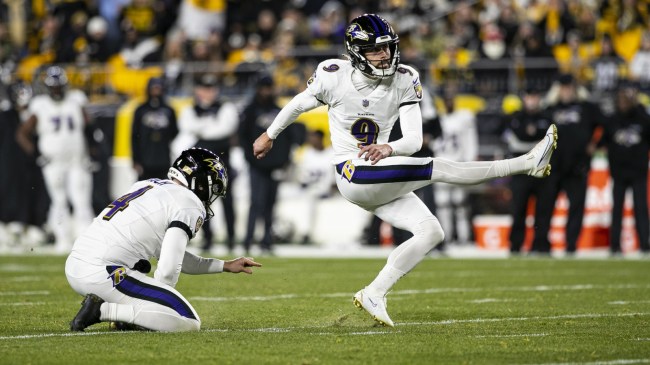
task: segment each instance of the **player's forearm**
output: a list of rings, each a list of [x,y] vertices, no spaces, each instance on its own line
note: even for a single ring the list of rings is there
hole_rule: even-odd
[[[223,272],[224,265],[224,261],[218,259],[210,258],[206,258],[198,256],[186,251],[184,257],[182,267],[182,272],[188,274],[195,275],[202,274],[219,273]]]
[[[306,90],[295,96],[278,114],[271,125],[267,130],[267,134],[271,139],[275,139],[280,133],[298,118],[299,115],[305,112],[313,109],[323,104]]]
[[[403,137],[401,139],[388,143],[393,150],[392,155],[401,156],[409,156],[421,149],[423,141],[422,128],[422,119],[420,109],[417,104],[400,107],[400,123]]]

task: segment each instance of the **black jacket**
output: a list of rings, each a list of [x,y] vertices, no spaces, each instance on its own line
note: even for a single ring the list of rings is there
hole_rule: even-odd
[[[276,169],[284,167],[289,163],[291,149],[294,144],[302,144],[305,138],[305,128],[300,124],[294,123],[287,128],[274,140],[273,147],[266,157],[262,159],[257,159],[253,154],[253,143],[259,136],[267,130],[281,109],[274,103],[262,103],[255,99],[243,111],[239,128],[239,141],[244,151],[245,157],[251,167],[269,173]]]
[[[618,111],[610,117],[605,125],[603,136],[600,143],[608,147],[608,157],[611,174],[614,177],[645,177],[648,173],[649,156],[650,146],[650,117],[641,105],[626,113]]]
[[[512,134],[506,139],[509,151],[513,156],[518,156],[526,153],[531,149],[527,147],[539,141],[544,137],[547,130],[553,122],[549,111],[541,110],[533,113],[521,110],[505,117],[503,127],[505,131],[508,131]]]
[[[177,121],[175,111],[163,101],[159,102],[148,100],[137,108],[134,114],[132,129],[132,153],[133,161],[141,165],[146,168],[163,168],[170,166],[170,145],[172,141],[178,133]]]
[[[578,174],[586,174],[589,170],[590,166],[591,156],[587,150],[592,138],[595,128],[604,122],[604,117],[597,106],[591,103],[575,101],[567,104],[559,103],[552,107],[550,111],[554,123],[556,123],[558,130],[558,143],[557,148],[552,157],[551,162],[553,169],[553,173],[569,174],[573,173]]]

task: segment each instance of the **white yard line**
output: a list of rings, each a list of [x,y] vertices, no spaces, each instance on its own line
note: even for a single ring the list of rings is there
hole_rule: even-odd
[[[27,306],[40,305],[44,305],[48,303],[42,302],[17,302],[15,303],[0,303],[0,306]]]
[[[490,318],[481,318],[471,319],[453,320],[455,319],[448,320],[425,322],[407,322],[397,323],[398,326],[417,326],[440,325],[446,325],[468,323],[482,323],[495,322],[518,321],[554,320],[567,319],[598,318],[620,317],[643,316],[649,316],[650,312],[639,312],[635,313],[623,313],[613,314],[607,313],[601,314],[597,313],[575,314],[568,315],[546,316],[518,317]]]
[[[629,304],[646,303],[650,303],[650,300],[640,300],[636,301],[612,301],[607,303],[607,304],[614,305],[625,305]]]
[[[506,338],[527,337],[539,337],[548,336],[548,334],[546,333],[539,333],[535,334],[513,334],[487,335],[483,335],[473,336],[476,338]]]
[[[22,296],[41,295],[48,295],[51,293],[48,291],[0,291],[0,296]]]
[[[36,276],[17,276],[15,277],[7,278],[6,281],[9,282],[26,282],[39,281],[43,279],[42,277]]]
[[[644,313],[606,314],[594,313],[590,313],[570,315],[527,317],[485,318],[454,320],[449,320],[426,322],[415,322],[397,323],[396,326],[424,326],[447,325],[470,323],[481,323],[494,322],[517,321],[548,320],[573,319],[617,317],[642,316],[650,316],[650,312]],[[304,335],[352,335],[391,334],[399,331],[387,329],[386,331],[345,332],[337,331],[327,332],[328,326],[298,326],[296,327],[273,327],[238,329],[206,329],[201,332],[250,332],[273,333],[288,333],[308,329],[321,329],[316,333],[304,333]],[[36,339],[51,337],[66,337],[98,335],[121,333],[138,333],[137,331],[131,332],[112,331],[108,332],[90,331],[88,332],[75,332],[38,334],[28,335],[0,336],[0,340],[13,340]],[[524,336],[541,336],[544,334],[529,334]],[[584,363],[587,364],[601,364],[599,363]]]
[[[525,365],[618,365],[637,364],[641,364],[650,363],[650,359],[614,359],[616,360],[611,360],[591,362],[578,362],[556,363],[549,363],[529,364]]]
[[[579,284],[577,285],[548,285],[512,287],[505,287],[467,288],[461,287],[453,288],[435,288],[415,290],[397,290],[390,292],[388,297],[400,295],[431,294],[457,292],[459,293],[495,291],[504,292],[510,291],[531,292],[564,291],[596,290],[609,289],[650,289],[650,285],[635,285],[631,284],[617,285],[607,285]],[[215,297],[197,296],[189,297],[188,300],[221,302],[230,301],[263,301],[281,299],[312,298],[327,298],[352,297],[353,292],[340,292],[338,293],[310,294],[289,294],[262,296],[234,297]]]

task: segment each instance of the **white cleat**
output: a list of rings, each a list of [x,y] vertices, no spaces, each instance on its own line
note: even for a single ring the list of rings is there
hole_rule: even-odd
[[[353,298],[353,303],[357,308],[366,310],[372,317],[375,321],[384,326],[394,327],[394,324],[388,315],[386,309],[386,300],[385,296],[375,296],[369,295],[367,289],[362,289],[355,294]]]
[[[558,135],[556,126],[553,123],[548,129],[545,136],[531,151],[527,153],[526,162],[527,166],[529,166],[528,175],[540,178],[549,176],[551,172],[550,160],[553,152],[557,146]]]

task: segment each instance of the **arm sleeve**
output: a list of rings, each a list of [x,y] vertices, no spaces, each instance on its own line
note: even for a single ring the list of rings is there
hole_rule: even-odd
[[[159,281],[174,287],[176,284],[181,271],[184,258],[185,251],[189,238],[187,234],[182,228],[172,227],[167,229],[162,241],[160,257],[159,258],[157,268],[153,277]]]
[[[200,138],[209,140],[226,138],[235,133],[237,130],[239,122],[239,116],[236,107],[230,103],[224,103],[221,107],[218,113],[210,118],[212,119],[210,122],[205,124],[198,132]]]
[[[205,258],[198,256],[186,251],[182,263],[182,271],[183,273],[195,275],[200,274],[219,273],[223,272],[224,261],[218,259],[210,258]]]
[[[267,129],[267,133],[271,139],[274,139],[286,128],[301,114],[324,104],[315,97],[309,90],[305,90],[293,98],[278,114],[269,128]]]
[[[400,121],[403,138],[388,143],[393,150],[392,155],[401,156],[408,156],[420,150],[423,142],[422,125],[422,118],[419,105],[416,103],[402,106],[400,109]]]

